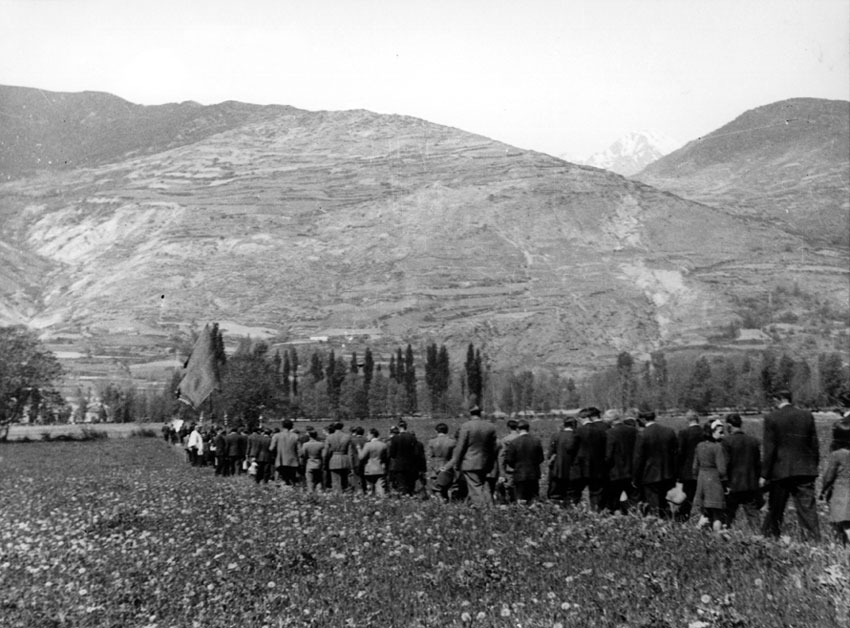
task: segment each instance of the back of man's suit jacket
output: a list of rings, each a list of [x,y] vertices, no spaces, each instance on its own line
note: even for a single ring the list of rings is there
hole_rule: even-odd
[[[760,444],[757,439],[744,433],[736,431],[726,436],[721,442],[727,457],[727,485],[730,491],[735,492],[754,491],[759,488],[759,478],[761,474],[760,455]]]
[[[634,451],[637,435],[637,429],[632,426],[620,423],[612,427],[606,434],[606,464],[608,471],[608,479],[614,481],[632,479]]]
[[[544,458],[542,444],[536,436],[528,433],[518,435],[506,444],[504,461],[505,465],[512,470],[513,481],[522,481],[535,480],[541,477],[540,466]]]
[[[452,460],[452,466],[458,470],[469,471],[489,472],[496,462],[497,448],[497,435],[495,426],[489,421],[478,418],[474,418],[464,423],[461,427],[457,443]]]
[[[764,455],[762,469],[765,479],[774,480],[798,476],[808,476],[813,477],[818,475],[819,451],[818,439],[813,416],[810,412],[787,405],[765,416],[763,441]]]
[[[635,483],[639,485],[675,481],[677,473],[676,467],[678,444],[676,434],[671,428],[654,423],[645,428],[638,436],[636,440],[633,471]]]

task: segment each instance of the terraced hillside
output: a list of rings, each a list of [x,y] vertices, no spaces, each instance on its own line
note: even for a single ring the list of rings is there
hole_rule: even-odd
[[[578,374],[609,364],[618,351],[697,345],[738,319],[736,295],[759,293],[778,283],[802,282],[839,303],[848,299],[847,268],[840,256],[765,222],[731,215],[598,169],[584,167],[418,119],[359,111],[317,112],[229,104],[229,109],[247,112],[242,122],[182,145],[139,149],[139,154],[81,168],[46,171],[0,183],[0,255],[4,255],[2,319],[42,328],[46,337],[93,341],[115,335],[139,339],[139,351],[153,361],[152,345],[167,348],[170,336],[194,323],[223,319],[289,340],[327,334],[367,337],[372,348],[435,339],[459,354],[470,341],[484,347],[494,367],[544,365]]]
[[[725,209],[736,214],[762,219],[793,233],[801,234],[811,241],[846,249],[850,242],[850,102],[800,98],[774,103],[746,112],[728,124],[653,163],[634,178],[687,198]]]

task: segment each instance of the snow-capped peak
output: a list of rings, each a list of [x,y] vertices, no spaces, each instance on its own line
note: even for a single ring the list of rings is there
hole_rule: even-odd
[[[682,146],[682,143],[664,135],[653,131],[635,131],[627,134],[616,141],[605,150],[595,154],[584,160],[584,164],[609,170],[625,176],[629,176],[638,173],[651,163]]]

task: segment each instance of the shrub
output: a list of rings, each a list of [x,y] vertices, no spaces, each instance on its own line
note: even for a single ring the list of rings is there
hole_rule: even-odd
[[[84,441],[104,440],[109,438],[108,432],[87,426],[81,428],[79,440]]]
[[[135,429],[130,433],[130,437],[137,438],[155,438],[159,436],[159,435],[155,429],[147,427],[140,427]]]

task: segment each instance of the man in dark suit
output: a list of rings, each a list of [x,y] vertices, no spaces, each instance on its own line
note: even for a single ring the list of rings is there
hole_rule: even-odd
[[[764,417],[764,457],[762,469],[765,480],[769,483],[768,496],[768,511],[762,527],[765,536],[779,537],[786,507],[789,496],[793,497],[796,511],[804,536],[813,540],[820,540],[819,524],[816,507],[815,480],[818,474],[819,452],[818,439],[812,413],[791,406],[792,399],[791,392],[782,390],[773,395],[778,410]]]
[[[228,452],[228,473],[224,474],[232,476],[235,475],[239,472],[239,468],[241,464],[240,451],[240,435],[235,427],[229,430],[229,432],[226,436],[226,449]]]
[[[635,445],[633,471],[633,481],[636,486],[642,488],[644,498],[647,503],[647,514],[658,516],[662,518],[669,518],[671,514],[666,498],[668,491],[675,486],[678,443],[675,431],[668,427],[657,424],[655,412],[639,412],[638,420],[644,422],[645,426],[642,432],[638,434]]]
[[[632,482],[634,451],[637,435],[636,426],[625,424],[619,412],[611,413],[612,428],[606,433],[606,466],[608,470],[608,486],[606,494],[606,506],[611,513],[621,511],[625,514],[629,508],[634,507],[637,503],[639,496]],[[624,492],[627,498],[625,507],[621,503],[621,497]]]
[[[726,415],[725,420],[728,427],[728,433],[721,442],[726,455],[727,467],[726,524],[730,527],[734,522],[738,507],[742,505],[747,520],[752,530],[756,532],[759,528],[760,510],[764,502],[759,485],[759,479],[761,475],[760,442],[756,438],[745,433],[742,428],[742,418],[736,413]]]
[[[577,493],[574,497],[574,503],[579,503],[581,495],[585,485],[588,489],[589,505],[592,510],[599,511],[604,507],[603,499],[606,494],[608,475],[606,464],[606,433],[610,427],[608,423],[602,420],[601,411],[595,407],[581,409],[578,420],[585,422],[575,431],[579,446],[578,458],[581,472],[571,488]]]
[[[569,504],[575,493],[571,487],[571,479],[581,474],[576,462],[579,446],[575,431],[576,425],[576,419],[571,417],[564,420],[562,430],[553,436],[549,448],[549,487],[546,495],[551,499],[558,500],[565,505]]]
[[[540,466],[544,459],[542,444],[537,436],[530,434],[530,424],[524,419],[519,421],[517,425],[518,435],[507,442],[503,459],[506,470],[510,472],[517,501],[528,503],[539,498],[539,482],[541,475]]]
[[[678,432],[678,459],[677,463],[678,473],[678,480],[682,485],[682,490],[685,495],[685,499],[680,505],[676,513],[678,521],[685,521],[689,518],[696,491],[697,480],[693,470],[693,461],[697,445],[705,439],[704,429],[699,425],[699,416],[694,410],[689,410],[686,414],[689,425]]]
[[[421,456],[420,447],[417,439],[412,433],[408,432],[408,427],[406,421],[400,420],[397,425],[400,432],[390,440],[388,446],[389,470],[392,489],[399,493],[412,496],[415,492],[417,478],[424,471],[421,467]]]
[[[477,406],[473,406],[470,411],[471,418],[462,425],[452,459],[442,470],[457,469],[461,472],[466,483],[468,494],[467,499],[471,504],[481,506],[491,506],[493,502],[486,479],[488,474],[496,463],[497,447],[497,436],[496,429],[492,422],[485,420],[481,417],[481,411]]]

